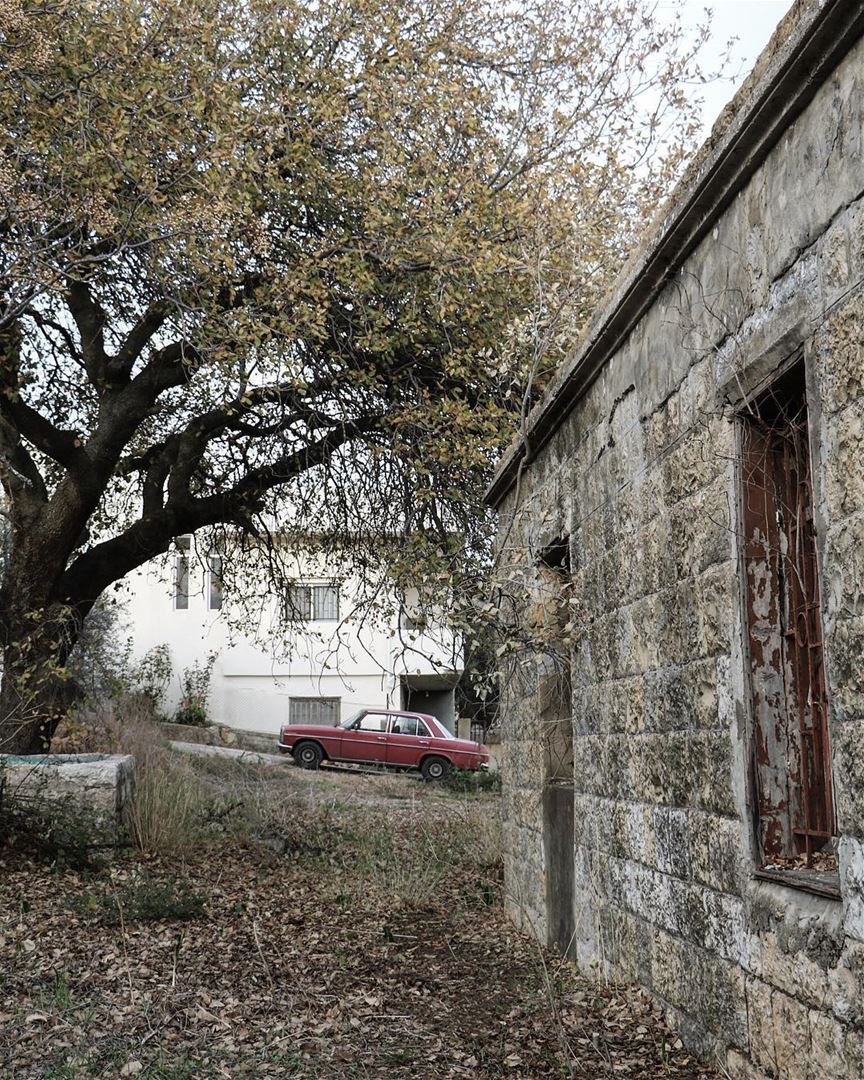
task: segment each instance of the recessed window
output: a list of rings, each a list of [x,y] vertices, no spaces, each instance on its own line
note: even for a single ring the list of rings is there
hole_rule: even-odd
[[[174,609],[182,610],[189,609],[189,566],[190,536],[177,537],[175,542],[176,552],[174,557],[172,591]]]
[[[288,619],[305,621],[336,621],[339,617],[339,590],[335,584],[314,585],[310,584],[297,584],[289,587],[286,606]]]
[[[810,436],[803,364],[799,362],[741,415],[742,558],[754,737],[752,751],[758,838],[763,866],[770,868],[833,870],[836,866],[832,841],[836,830],[832,790],[827,696],[823,656],[823,637],[810,452]]]
[[[208,559],[208,586],[207,593],[209,610],[221,610],[223,601],[223,591],[222,560],[221,556],[211,554]]]
[[[327,697],[309,698],[291,697],[289,701],[289,723],[294,724],[301,724],[337,726],[339,722],[340,698],[336,697]]]

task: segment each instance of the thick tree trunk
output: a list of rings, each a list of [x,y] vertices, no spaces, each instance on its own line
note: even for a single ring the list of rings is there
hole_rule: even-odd
[[[71,609],[47,602],[33,595],[33,588],[19,589],[19,595],[15,596],[14,579],[7,574],[2,596],[5,606],[2,612],[2,679],[0,683],[0,753],[15,754],[47,753],[55,729],[74,701],[76,688],[64,666],[79,634],[80,618]]]

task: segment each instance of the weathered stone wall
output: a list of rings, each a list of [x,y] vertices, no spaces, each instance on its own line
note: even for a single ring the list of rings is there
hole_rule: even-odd
[[[864,47],[859,42],[787,132],[579,401],[500,507],[500,556],[514,595],[521,594],[521,625],[544,629],[537,612],[550,602],[539,557],[559,537],[569,537],[573,585],[571,651],[573,751],[574,938],[569,950],[586,972],[639,982],[660,1000],[691,1046],[719,1058],[734,1078],[858,1078],[864,1076],[864,474]],[[750,762],[750,704],[745,668],[739,572],[735,410],[769,373],[800,348],[805,358],[813,449],[842,900],[756,879]],[[542,641],[534,653],[517,653],[504,670],[506,867],[508,899],[513,918],[545,939],[552,935],[547,888],[559,837],[550,837],[540,698],[547,659]]]

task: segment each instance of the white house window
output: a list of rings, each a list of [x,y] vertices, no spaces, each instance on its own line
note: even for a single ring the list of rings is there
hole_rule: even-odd
[[[289,587],[287,601],[287,617],[304,621],[336,621],[339,617],[339,593],[336,584],[316,585],[298,584]]]
[[[294,724],[302,724],[335,726],[339,723],[340,701],[339,697],[304,698],[292,697],[289,700],[289,723]]]
[[[189,609],[189,563],[190,537],[178,537],[175,542],[177,551],[174,559],[173,574],[173,605],[175,609]]]
[[[414,609],[410,609],[403,607],[401,611],[401,617],[400,621],[403,629],[410,632],[421,632],[425,631],[427,624],[425,615],[421,611]]]
[[[223,601],[222,557],[210,554],[208,561],[208,610],[221,610]]]
[[[324,621],[336,621],[339,617],[339,601],[338,586],[331,584],[318,585],[313,588],[313,619]]]

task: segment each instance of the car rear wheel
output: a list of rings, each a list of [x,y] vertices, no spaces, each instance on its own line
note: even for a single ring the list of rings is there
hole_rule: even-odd
[[[444,758],[432,756],[427,758],[422,762],[421,771],[423,778],[427,781],[440,781],[445,779],[449,773],[450,769],[450,763]]]
[[[308,769],[317,769],[320,765],[324,757],[323,749],[315,742],[307,741],[300,743],[294,748],[293,755],[295,762],[302,767]]]

